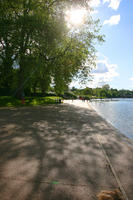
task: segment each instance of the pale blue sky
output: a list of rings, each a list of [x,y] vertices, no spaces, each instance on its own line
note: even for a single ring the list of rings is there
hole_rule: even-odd
[[[98,69],[93,73],[94,77],[93,83],[94,87],[101,85],[107,82],[111,87],[121,89],[129,89],[133,90],[133,76],[133,0],[95,0],[99,5],[94,9],[98,11],[98,13],[94,15],[100,19],[103,26],[101,30],[101,33],[105,34],[105,42],[101,46],[97,45],[97,49],[99,53]],[[101,75],[99,72],[101,68]],[[105,74],[103,69],[105,68]]]

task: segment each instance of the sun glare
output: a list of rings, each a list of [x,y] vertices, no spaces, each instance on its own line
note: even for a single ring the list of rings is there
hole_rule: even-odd
[[[72,9],[66,12],[66,20],[69,26],[70,25],[75,25],[73,26],[82,25],[84,23],[86,18],[87,12],[85,9]]]

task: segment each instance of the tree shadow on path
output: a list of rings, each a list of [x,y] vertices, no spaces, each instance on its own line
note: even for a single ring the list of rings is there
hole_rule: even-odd
[[[114,129],[103,120],[92,110],[81,108],[71,105],[51,105],[43,107],[33,107],[0,109],[0,190],[0,200],[6,200],[10,199],[17,200],[54,200],[58,199],[65,200],[95,199],[94,196],[102,189],[109,189],[117,187],[116,181],[115,180],[106,164],[106,162],[96,137],[97,133],[101,135],[103,144],[112,161],[117,165],[118,157],[126,154],[127,148],[123,144],[123,137],[119,137],[119,134],[116,134]],[[131,156],[126,158],[126,164],[132,168],[131,160]],[[125,137],[124,142],[129,142]]]

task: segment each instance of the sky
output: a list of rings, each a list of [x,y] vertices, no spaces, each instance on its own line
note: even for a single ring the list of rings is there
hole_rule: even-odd
[[[105,35],[105,42],[101,45],[97,45],[96,48],[98,52],[97,54],[98,56],[97,65],[96,69],[92,72],[93,77],[93,81],[87,84],[86,86],[91,87],[97,87],[101,86],[105,84],[109,84],[111,88],[124,89],[128,89],[133,90],[133,0],[91,0],[95,11],[94,17],[99,18],[102,26],[100,33]]]

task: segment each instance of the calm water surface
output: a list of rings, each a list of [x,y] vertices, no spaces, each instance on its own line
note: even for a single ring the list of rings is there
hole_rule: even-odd
[[[104,118],[109,122],[115,127],[120,130],[120,132],[124,134],[128,137],[132,139],[133,139],[133,99],[114,99],[112,100],[100,100],[92,101],[91,104],[96,111]]]

